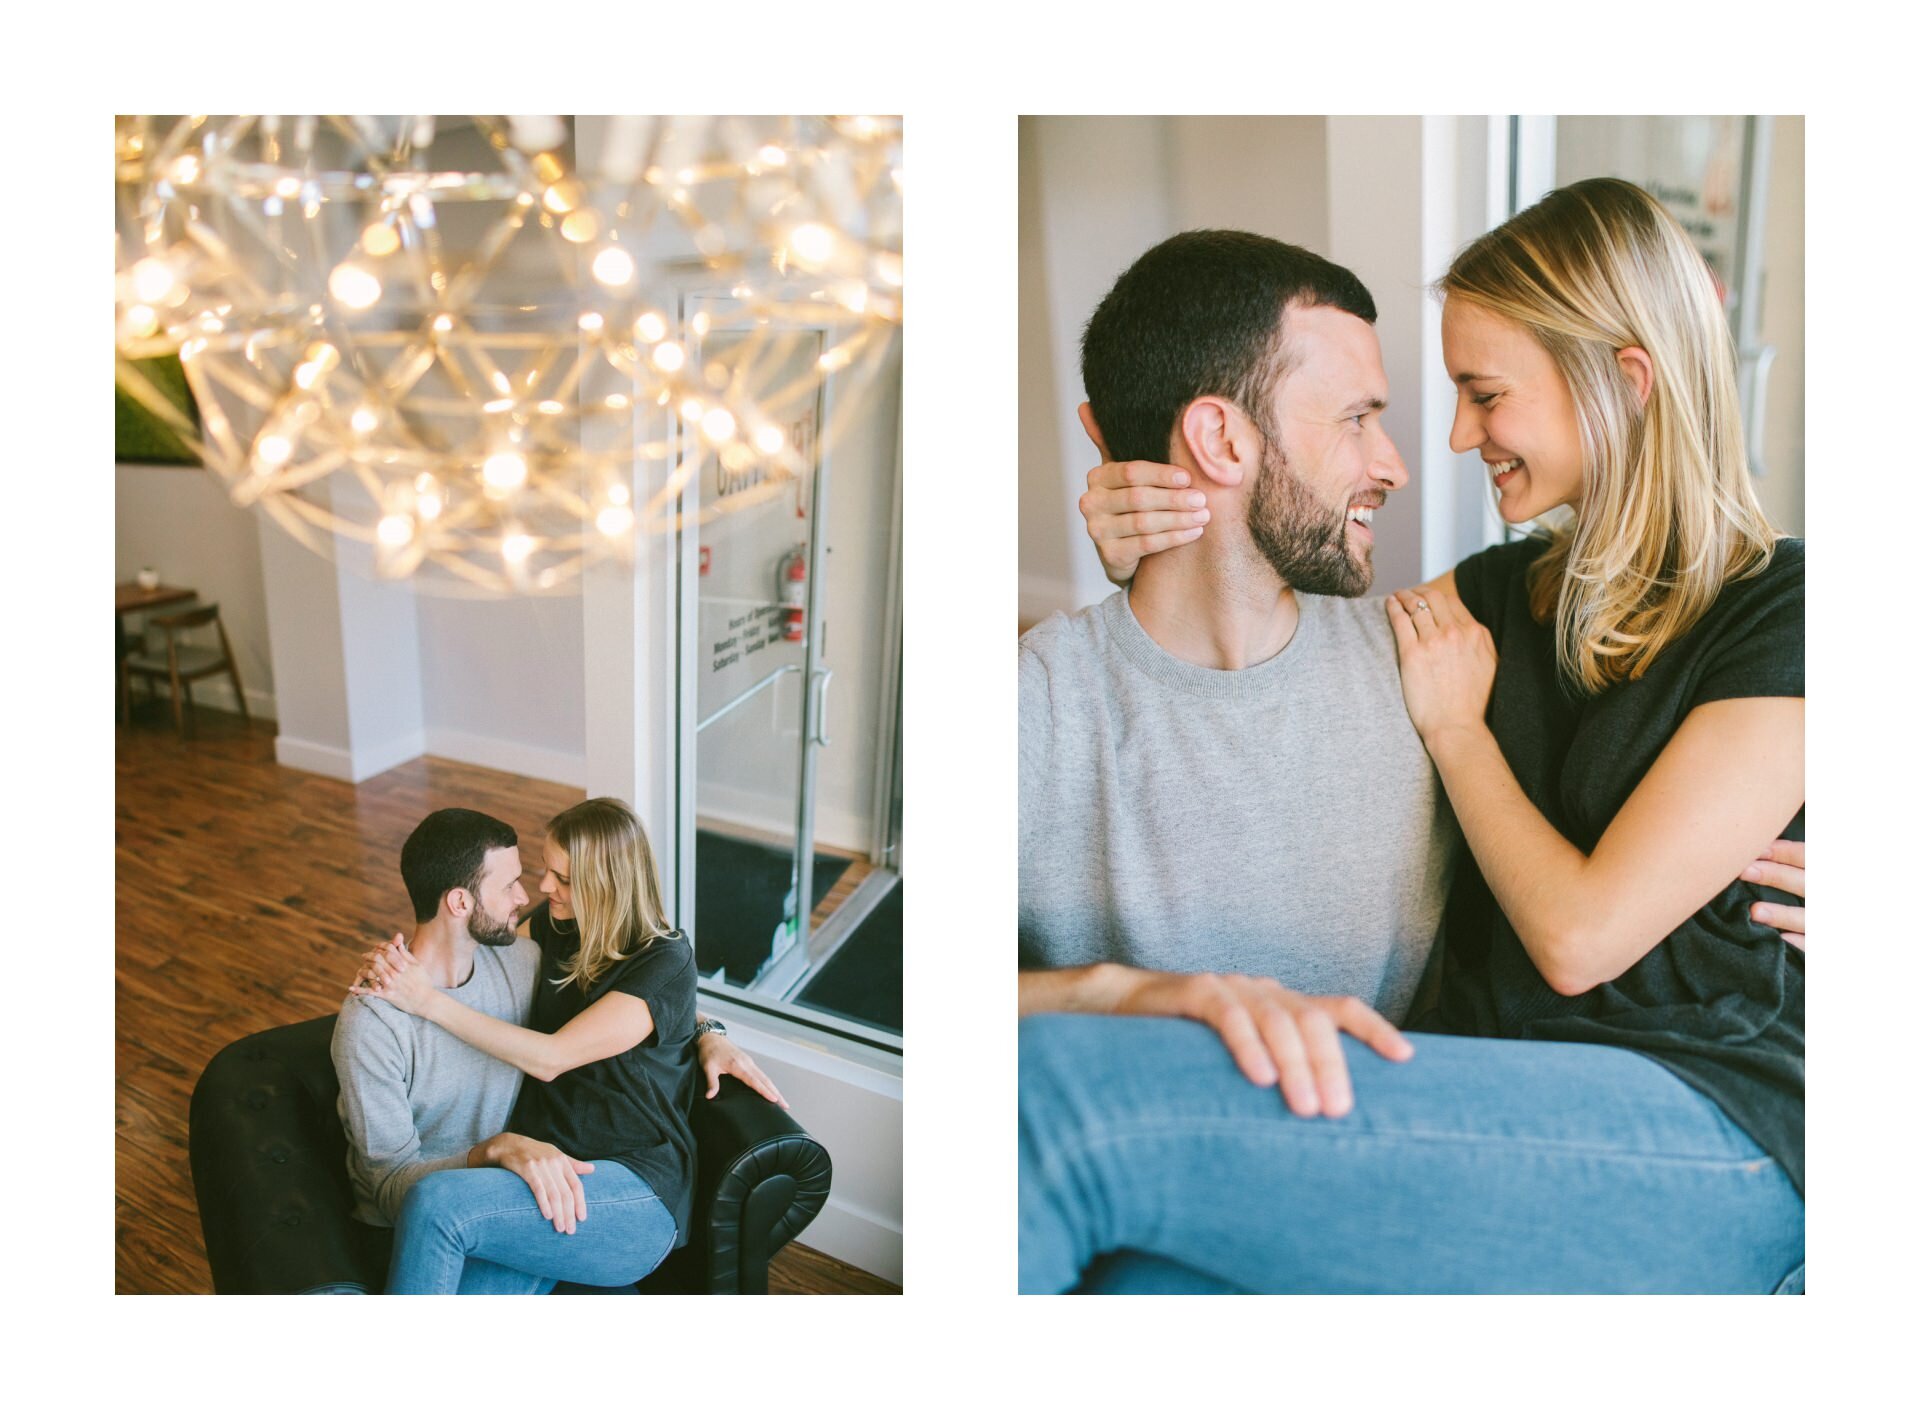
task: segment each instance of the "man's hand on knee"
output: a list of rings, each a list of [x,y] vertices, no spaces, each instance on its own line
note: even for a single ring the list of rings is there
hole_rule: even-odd
[[[575,1159],[550,1144],[513,1133],[502,1133],[470,1151],[468,1165],[495,1165],[516,1173],[529,1185],[542,1216],[552,1221],[557,1232],[572,1234],[578,1224],[587,1218],[587,1200],[578,1175],[593,1172],[593,1164]]]
[[[1206,1024],[1218,1032],[1244,1076],[1261,1087],[1278,1084],[1289,1108],[1296,1116],[1342,1116],[1352,1109],[1352,1090],[1338,1033],[1349,1032],[1389,1059],[1400,1061],[1412,1057],[1412,1046],[1391,1024],[1357,998],[1311,996],[1297,993],[1271,979],[1235,974],[1148,974],[1113,1008],[1116,1013],[1186,1017]]]

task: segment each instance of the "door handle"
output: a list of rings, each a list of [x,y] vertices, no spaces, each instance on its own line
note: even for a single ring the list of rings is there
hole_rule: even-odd
[[[815,744],[821,747],[830,746],[830,741],[825,732],[825,716],[827,701],[827,693],[834,672],[829,668],[815,673],[813,680],[815,691],[815,701],[813,715],[813,731]]]

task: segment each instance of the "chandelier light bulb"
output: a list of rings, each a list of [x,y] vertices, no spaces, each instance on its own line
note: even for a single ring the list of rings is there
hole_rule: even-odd
[[[413,525],[410,517],[403,514],[388,514],[381,519],[377,527],[377,534],[379,543],[390,550],[405,546],[413,537]]]
[[[336,300],[349,309],[364,311],[378,301],[382,292],[380,281],[369,271],[353,263],[344,263],[334,269],[329,279],[329,291]]]
[[[351,415],[350,421],[353,431],[366,436],[376,429],[379,423],[378,415],[372,407],[363,404],[355,409]]]
[[[834,235],[825,227],[815,223],[807,223],[795,227],[789,235],[789,246],[793,253],[804,265],[817,266],[824,264],[831,258],[834,246]]]
[[[608,246],[596,255],[592,263],[592,269],[595,279],[604,286],[611,288],[624,287],[633,281],[636,270],[633,258],[617,246]]]
[[[678,370],[685,364],[686,355],[684,350],[677,342],[660,342],[654,349],[651,360],[658,370],[671,373]]]
[[[291,456],[292,448],[291,442],[281,434],[270,434],[261,437],[254,447],[254,460],[256,469],[262,473],[271,473],[287,463]]]
[[[144,338],[150,336],[158,330],[159,321],[155,310],[143,304],[136,304],[127,308],[123,315],[123,327],[127,335],[134,338]]]
[[[764,455],[770,456],[778,454],[785,445],[785,434],[776,426],[766,425],[758,429],[753,436],[754,446]]]
[[[635,517],[631,509],[621,505],[610,505],[600,511],[596,519],[596,525],[603,534],[610,538],[618,538],[629,532],[633,526]]]
[[[636,337],[647,343],[657,343],[666,335],[667,325],[664,319],[659,313],[649,310],[641,315],[635,322],[634,329]]]
[[[524,564],[534,550],[535,542],[530,535],[523,533],[512,533],[503,538],[501,545],[502,556],[508,565],[516,567]]]
[[[736,431],[736,420],[724,407],[716,407],[706,413],[701,420],[701,429],[712,442],[719,443],[730,440]]]
[[[630,502],[630,491],[624,483],[615,482],[607,488],[607,498],[612,505],[624,505]]]
[[[506,493],[519,488],[526,482],[528,470],[525,458],[517,452],[505,451],[490,456],[484,463],[483,478],[490,490]]]
[[[362,233],[360,240],[361,248],[369,255],[378,258],[393,254],[401,244],[398,232],[385,219],[369,224]]]
[[[571,243],[582,244],[590,242],[599,234],[600,222],[595,213],[587,208],[567,213],[560,226],[562,236]]]
[[[593,333],[600,331],[604,325],[603,316],[596,312],[582,313],[578,321],[578,327],[582,332]]]
[[[136,295],[143,303],[151,304],[166,301],[175,290],[176,280],[173,271],[166,261],[152,256],[137,261],[131,271],[133,288]]]

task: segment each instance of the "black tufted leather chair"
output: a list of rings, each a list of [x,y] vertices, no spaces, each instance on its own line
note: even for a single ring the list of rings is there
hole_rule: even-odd
[[[215,1292],[228,1294],[378,1292],[384,1287],[392,1233],[355,1221],[346,1164],[346,1137],[337,1117],[338,1084],[330,1056],[333,1015],[249,1035],[214,1056],[195,1087],[190,1106],[189,1158]],[[787,1113],[728,1076],[714,1099],[697,1096],[692,1120],[697,1146],[697,1176],[690,1241],[633,1288],[607,1289],[561,1285],[562,1292],[765,1293],[769,1259],[806,1227],[826,1201],[832,1176],[828,1153]]]

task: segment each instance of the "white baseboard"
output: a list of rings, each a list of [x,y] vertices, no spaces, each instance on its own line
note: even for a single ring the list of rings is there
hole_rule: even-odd
[[[420,734],[415,733],[373,746],[351,751],[298,738],[282,733],[275,739],[275,758],[283,766],[357,783],[419,756],[426,751]]]
[[[494,769],[577,788],[587,787],[587,764],[583,756],[460,731],[429,727],[425,732],[425,753],[457,762]]]
[[[903,1244],[901,1228],[830,1195],[829,1201],[795,1241],[898,1285],[903,1283]]]
[[[275,738],[275,756],[278,763],[287,767],[347,781],[354,782],[353,761],[350,751],[301,739],[282,733]]]
[[[352,750],[354,772],[350,781],[358,783],[418,757],[427,752],[424,736],[419,730],[376,744],[357,746]]]

